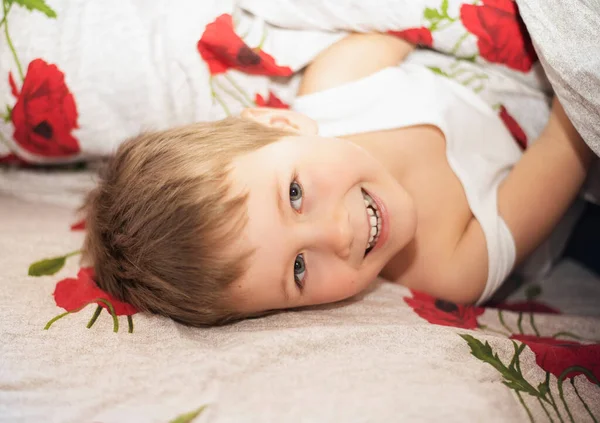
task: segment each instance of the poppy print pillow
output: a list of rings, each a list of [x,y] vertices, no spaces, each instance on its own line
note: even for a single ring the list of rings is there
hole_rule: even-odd
[[[325,46],[337,38],[330,34],[322,37],[322,42],[312,43],[300,60],[288,54],[291,64],[271,54],[272,34],[261,19],[257,20],[235,8],[234,0],[182,0],[174,7],[164,2],[148,2],[141,11],[136,0],[114,0],[82,3],[78,0],[38,0],[31,2],[3,0],[0,22],[0,163],[35,164],[59,164],[83,161],[111,154],[121,141],[147,130],[158,130],[199,121],[215,120],[236,113],[249,106],[287,107],[293,87],[287,83],[294,71],[303,66]]]
[[[341,30],[364,32],[374,31],[391,33],[413,43],[432,48],[438,51],[481,63],[497,64],[515,72],[530,73],[537,59],[530,37],[519,14],[517,3],[512,0],[385,0],[374,3],[357,0],[326,0],[318,2],[308,2],[301,0],[240,0],[240,6],[276,25],[300,29]]]

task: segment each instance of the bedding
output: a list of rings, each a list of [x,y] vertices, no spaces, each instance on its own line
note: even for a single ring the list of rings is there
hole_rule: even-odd
[[[591,148],[600,156],[600,53],[598,29],[600,25],[600,3],[583,0],[553,0],[541,2],[537,0],[518,0],[521,14],[535,45],[541,64],[574,125]]]
[[[496,300],[495,307],[460,307],[378,280],[367,294],[345,302],[241,322],[222,328],[190,329],[163,318],[141,314],[97,289],[91,269],[79,268],[78,253],[85,229],[75,211],[94,182],[95,164],[69,170],[0,168],[0,308],[0,422],[119,422],[412,421],[593,421],[600,417],[600,279],[571,261],[563,261],[546,276],[521,287],[508,298]],[[306,27],[288,22],[287,30],[265,13],[281,9],[251,9],[267,2],[208,0],[179,2],[176,8],[157,2],[108,0],[104,2],[3,0],[0,42],[0,97],[4,117],[0,123],[0,161],[40,165],[86,161],[108,155],[122,140],[146,129],[158,129],[190,121],[218,119],[253,104],[285,108],[293,99],[299,72],[314,56],[353,28]],[[488,19],[514,29],[520,22],[504,0],[486,0],[475,5],[457,1],[388,2],[376,20],[400,36],[440,51],[420,50],[409,59],[469,87],[497,112],[523,149],[538,135],[548,114],[548,88],[539,64],[521,37],[516,49],[498,49],[498,40],[513,33],[482,33]],[[287,19],[315,17],[291,8]],[[353,10],[369,31],[364,10]],[[323,7],[334,2],[303,2],[308,7]],[[410,21],[393,21],[406,14],[395,13],[403,6]],[[301,4],[292,0],[279,3],[282,8]],[[460,18],[465,4],[469,23]]]
[[[175,8],[164,2],[133,0],[123,1],[111,0],[99,3],[79,0],[23,2],[3,0],[0,44],[0,161],[51,164],[85,161],[108,155],[125,139],[145,130],[159,129],[192,122],[218,119],[254,104],[282,104],[288,102],[297,80],[291,75],[311,60],[313,56],[343,35],[308,31],[304,35],[306,48],[292,53],[280,46],[281,53],[275,60],[271,52],[283,43],[288,46],[294,31],[268,27],[234,7],[233,0],[180,1]]]
[[[320,52],[352,30],[374,30],[387,31],[440,52],[424,51],[412,55],[412,59],[428,66],[431,71],[447,76],[477,92],[498,114],[522,146],[535,139],[547,119],[549,85],[544,77],[526,32],[519,32],[520,23],[514,4],[509,0],[473,5],[462,0],[420,0],[416,2],[383,1],[380,8],[367,7],[367,3],[354,0],[339,2],[270,2],[266,0],[209,0],[201,2],[186,0],[171,8],[162,2],[122,1],[111,0],[102,4],[77,0],[28,2],[4,0],[0,52],[0,98],[3,118],[0,122],[0,161],[51,164],[84,161],[108,155],[125,139],[145,130],[158,129],[196,121],[211,120],[238,113],[244,106],[263,105],[283,107],[293,100],[301,70]],[[318,23],[282,21],[281,16],[298,18],[324,16]],[[328,13],[319,10],[337,4],[337,8]],[[496,29],[484,32],[486,22]],[[361,26],[351,23],[360,17]]]
[[[562,262],[549,278],[522,287],[495,307],[466,307],[437,300],[397,285],[376,281],[371,290],[359,298],[337,304],[284,313],[218,328],[190,329],[163,318],[143,314],[99,291],[89,270],[79,268],[76,252],[80,247],[84,230],[75,209],[93,172],[39,172],[4,169],[0,177],[12,182],[10,190],[0,187],[0,287],[0,340],[0,421],[9,423],[216,422],[323,421],[364,422],[398,421],[583,422],[600,418],[600,279],[571,262]],[[38,186],[41,179],[53,185],[55,195],[49,203],[46,186]]]
[[[518,0],[520,10],[531,36],[543,68],[573,124],[592,150],[600,157],[600,48],[598,30],[600,23],[600,3],[581,0],[540,1],[534,0]],[[589,176],[585,194],[587,200],[600,204],[600,162]]]

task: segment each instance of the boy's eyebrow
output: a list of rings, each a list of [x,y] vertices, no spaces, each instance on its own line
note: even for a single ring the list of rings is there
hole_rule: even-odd
[[[285,215],[284,207],[285,201],[282,194],[283,190],[283,187],[279,179],[275,181],[276,198],[278,210],[279,211],[280,219],[283,220]],[[288,290],[289,285],[288,280],[286,276],[285,267],[284,272],[281,278],[281,288],[286,304],[289,304],[290,296]]]
[[[284,206],[285,202],[282,195],[283,189],[283,188],[282,184],[278,181],[275,182],[275,186],[277,201],[277,205],[281,220],[282,219],[283,219],[285,214],[284,213]]]

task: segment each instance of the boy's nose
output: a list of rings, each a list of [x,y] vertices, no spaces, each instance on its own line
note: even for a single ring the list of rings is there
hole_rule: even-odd
[[[339,207],[341,208],[327,217],[319,219],[318,223],[314,228],[314,240],[316,248],[329,250],[344,260],[348,259],[350,255],[354,238],[352,229],[347,211],[344,207]]]

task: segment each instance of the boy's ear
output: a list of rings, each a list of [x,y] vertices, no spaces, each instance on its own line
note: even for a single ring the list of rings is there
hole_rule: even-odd
[[[261,108],[248,108],[243,110],[241,114],[242,118],[253,120],[263,125],[274,128],[278,128],[304,135],[315,135],[319,132],[317,123],[306,115],[291,110],[272,108]]]

